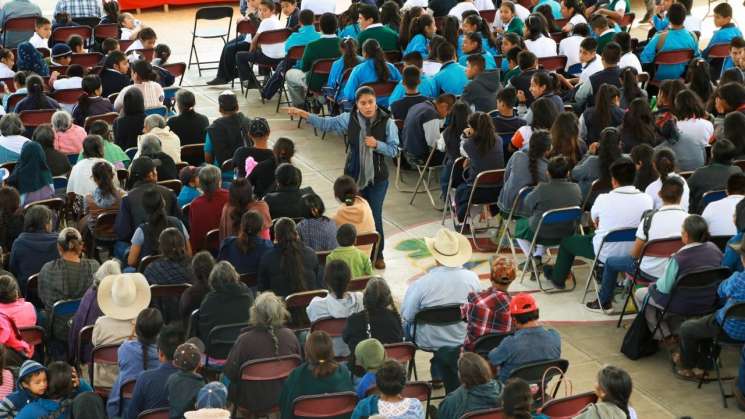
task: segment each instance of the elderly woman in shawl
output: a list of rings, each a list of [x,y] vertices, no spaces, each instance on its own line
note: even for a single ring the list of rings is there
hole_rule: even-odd
[[[18,45],[17,54],[18,55],[16,65],[17,71],[29,71],[43,77],[50,76],[50,69],[40,52],[29,42],[24,42]]]
[[[55,193],[51,172],[47,164],[45,154],[40,144],[33,141],[29,141],[23,144],[18,162],[7,181],[8,184],[17,188],[20,194],[22,206],[38,201],[48,199],[53,197]]]

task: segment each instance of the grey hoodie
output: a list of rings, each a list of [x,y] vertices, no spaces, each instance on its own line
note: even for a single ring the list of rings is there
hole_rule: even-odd
[[[363,310],[363,303],[362,294],[358,292],[352,292],[346,293],[342,299],[337,299],[333,292],[329,292],[328,296],[321,298],[315,296],[306,309],[308,317],[311,322],[324,318],[337,318],[335,319],[347,318],[352,315]],[[350,353],[349,347],[343,341],[341,337],[333,338],[334,344],[334,353],[338,356],[348,356]]]
[[[614,404],[602,401],[598,401],[598,403],[589,405],[582,410],[579,415],[574,418],[576,419],[627,419],[627,415],[624,411]],[[636,417],[632,414],[632,418]]]
[[[496,109],[496,95],[500,85],[500,77],[498,71],[485,71],[478,75],[465,86],[461,98],[465,103],[473,107],[475,111],[486,112]]]
[[[492,379],[490,382],[467,389],[461,386],[447,396],[439,406],[439,410],[437,415],[438,419],[458,419],[466,413],[477,410],[495,408],[501,406],[501,402],[502,384]]]

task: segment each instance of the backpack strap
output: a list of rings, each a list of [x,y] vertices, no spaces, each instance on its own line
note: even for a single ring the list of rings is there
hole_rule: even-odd
[[[669,33],[668,31],[661,33],[659,37],[655,46],[655,52],[659,52],[663,47]]]
[[[643,231],[645,238],[646,241],[650,240],[649,239],[649,232],[651,225],[653,217],[658,210],[656,209],[652,209],[644,212],[642,216],[643,224]]]

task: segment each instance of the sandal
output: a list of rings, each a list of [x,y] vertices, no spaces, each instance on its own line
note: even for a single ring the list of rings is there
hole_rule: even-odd
[[[673,373],[676,378],[686,381],[697,382],[701,381],[701,377],[696,374],[693,370],[689,369],[680,369],[673,367]]]

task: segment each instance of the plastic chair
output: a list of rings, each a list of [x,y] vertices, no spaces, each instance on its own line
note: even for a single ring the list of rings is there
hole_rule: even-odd
[[[70,164],[72,166],[77,163],[79,155],[75,154],[68,154],[67,157]]]
[[[305,291],[291,294],[285,297],[285,304],[291,315],[291,320],[287,326],[296,331],[301,330],[308,329],[310,325],[305,309],[309,304],[313,298],[317,297],[324,298],[329,292],[325,290],[313,290],[311,291]]]
[[[587,392],[563,398],[548,401],[540,410],[540,413],[554,419],[568,419],[574,417],[588,405],[597,402],[597,395],[593,392]]]
[[[115,23],[110,24],[99,24],[93,27],[93,36],[95,40],[100,42],[108,38],[119,39],[120,37],[119,25]]]
[[[196,39],[211,39],[220,38],[226,45],[232,26],[233,6],[210,6],[199,8],[196,13],[195,16],[190,49],[190,53],[187,68],[190,68],[192,63],[192,55],[194,56],[200,77],[202,76],[202,70],[216,69],[214,68],[203,68],[201,64],[215,64],[219,61],[206,61],[200,62],[198,56],[195,44]],[[207,20],[211,21],[228,19],[227,29],[223,30],[216,28],[197,28],[199,20]]]
[[[608,232],[603,239],[598,250],[598,255],[601,254],[603,248],[606,243],[616,243],[629,242],[633,243],[636,239],[636,232],[637,228],[627,228],[625,229],[616,229]],[[589,291],[590,285],[594,281],[599,282],[601,277],[604,263],[603,264],[596,255],[590,268],[586,286],[581,298],[581,303],[584,304],[586,300],[586,296]],[[596,285],[594,288],[597,300],[599,300],[599,290]]]
[[[563,71],[566,66],[567,62],[567,57],[562,55],[547,57],[538,58],[539,67],[542,67],[545,71],[554,72],[559,71]]]
[[[24,211],[25,211],[34,206],[38,205],[42,205],[48,207],[60,220],[62,217],[62,212],[65,206],[65,201],[60,198],[52,198],[48,199],[37,201],[24,205]]]
[[[108,345],[100,345],[93,348],[91,361],[89,364],[89,378],[91,387],[93,388],[95,392],[103,396],[107,397],[111,389],[110,387],[96,386],[94,381],[95,375],[95,364],[104,365],[118,365],[118,349],[121,344],[110,344]]]
[[[460,419],[503,419],[506,417],[502,408],[495,408],[491,409],[486,409],[469,412],[463,415]]]
[[[181,156],[182,160],[187,162],[191,165],[198,166],[202,165],[205,162],[204,157],[204,143],[197,144],[193,144],[181,146]]]
[[[168,71],[175,78],[180,77],[179,81],[178,86],[182,86],[183,78],[187,69],[186,63],[180,62],[175,63],[169,63],[162,65],[162,68]]]
[[[317,395],[301,396],[297,398],[293,401],[292,413],[294,417],[321,418],[346,417],[350,415],[354,410],[358,400],[355,392],[349,392],[329,393]]]
[[[709,204],[716,201],[723,199],[727,197],[727,192],[724,190],[718,190],[714,191],[710,191],[703,194],[702,199],[703,209]]]
[[[559,373],[554,369],[557,368],[565,374],[569,367],[569,361],[564,359],[555,359],[526,364],[514,369],[510,374],[509,379],[517,377],[522,379],[531,384],[538,384],[539,388],[545,390],[552,379],[557,375],[561,377],[556,383],[554,389],[549,396],[554,398],[563,380]],[[543,395],[535,394],[539,398]]]
[[[499,346],[505,337],[512,335],[512,333],[492,333],[480,336],[474,343],[473,348],[473,352],[481,356],[486,359],[488,357],[488,353],[493,349]]]
[[[157,182],[157,184],[165,187],[173,191],[177,197],[182,187],[182,183],[177,179],[169,179],[171,180],[166,180]]]
[[[170,407],[165,407],[163,408],[150,409],[140,413],[137,417],[137,419],[170,419]]]
[[[55,302],[52,308],[50,317],[49,317],[47,330],[49,334],[47,339],[50,340],[54,338],[54,326],[55,320],[59,317],[63,317],[68,318],[73,316],[76,312],[80,304],[81,299],[72,299],[68,300],[63,300]]]
[[[268,382],[286,379],[292,371],[302,363],[301,357],[295,354],[268,358],[256,359],[243,363],[241,367],[241,373],[238,392],[242,394],[243,390],[239,387],[244,383],[255,383]],[[278,411],[279,406],[275,406],[262,412],[249,412],[249,416],[257,417],[268,416],[269,413]],[[233,411],[233,417],[237,417],[237,410],[240,409],[248,411],[249,409],[234,402]],[[241,416],[246,417],[246,415]]]
[[[176,297],[180,298],[185,291],[191,287],[191,284],[185,283],[180,284],[154,284],[150,285],[151,298],[161,298]]]
[[[42,124],[51,123],[52,115],[58,110],[54,109],[46,110],[28,110],[20,112],[19,116],[24,126],[28,128],[34,128]]]
[[[640,262],[646,256],[665,258],[669,258],[684,245],[679,236],[672,238],[661,239],[648,241],[643,247],[640,255],[637,261],[634,275],[630,278],[631,282],[626,291],[626,298],[617,323],[617,328],[620,327],[629,301],[638,309],[635,301],[632,297],[633,291],[637,285],[648,285],[649,281],[645,280],[641,275]]]
[[[71,64],[78,64],[82,66],[87,69],[97,66],[103,58],[103,54],[96,52],[91,52],[89,53],[82,53],[72,54]]]
[[[89,26],[79,25],[81,26],[71,26],[59,27],[53,30],[51,37],[51,41],[54,43],[66,43],[72,35],[76,35],[80,36],[84,41],[87,45],[87,41],[91,39],[93,34],[93,29]]]
[[[719,235],[721,236],[710,236],[709,241],[715,244],[724,254],[725,249],[726,251],[727,242],[733,237],[728,235],[723,235],[725,236]]]
[[[66,190],[68,179],[64,176],[54,176],[53,178],[53,182],[54,188],[57,192],[57,190],[62,190],[62,191]]]
[[[84,124],[84,128],[87,132],[94,121],[103,121],[109,124],[109,125],[113,124],[114,120],[120,115],[115,112],[110,112],[103,114],[90,116],[86,117]]]
[[[37,16],[28,16],[26,17],[19,17],[7,19],[4,23],[2,29],[2,44],[7,47],[14,47],[17,45],[9,45],[6,40],[6,36],[8,32],[26,32],[33,33],[35,30]],[[18,54],[13,54],[16,56]]]
[[[145,274],[144,273],[145,271],[148,266],[153,262],[163,257],[162,256],[162,255],[157,254],[155,255],[150,255],[143,258],[142,259],[139,264],[137,272]]]

